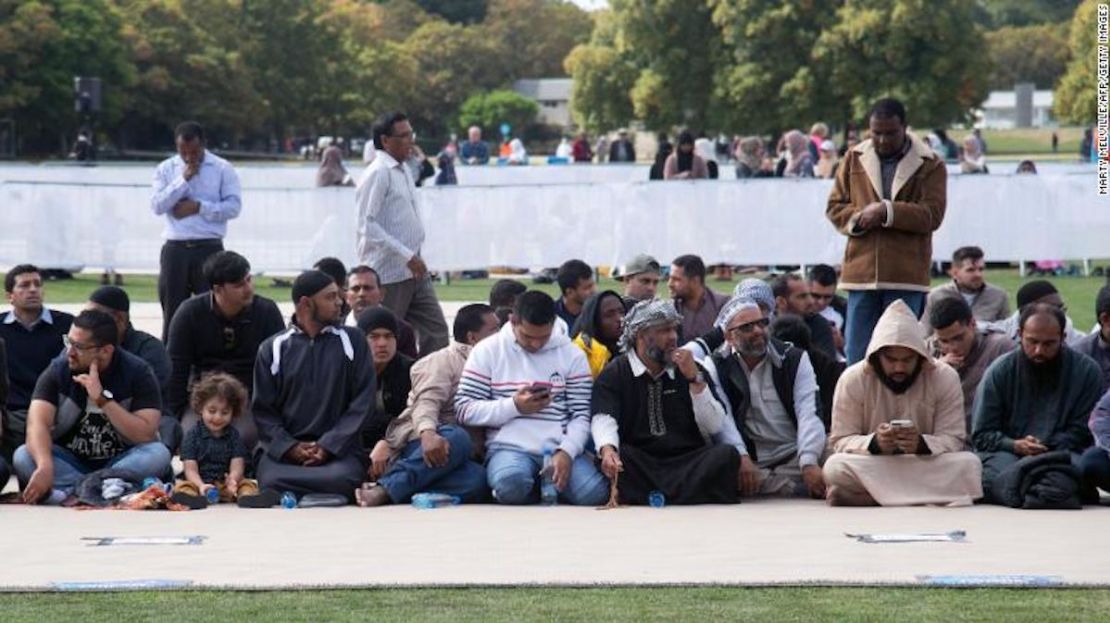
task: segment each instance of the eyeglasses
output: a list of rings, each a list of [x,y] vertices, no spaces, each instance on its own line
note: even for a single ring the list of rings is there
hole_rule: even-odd
[[[80,352],[85,352],[99,347],[97,344],[81,344],[72,340],[68,335],[63,335],[62,339],[65,350],[74,349]]]
[[[409,131],[398,134],[394,134],[386,135],[387,138],[395,138],[402,139],[409,138],[414,136],[414,132]]]
[[[752,333],[755,329],[757,327],[765,329],[769,326],[770,322],[769,318],[762,318],[757,320],[742,324],[727,330],[726,333],[731,336],[744,335]]]

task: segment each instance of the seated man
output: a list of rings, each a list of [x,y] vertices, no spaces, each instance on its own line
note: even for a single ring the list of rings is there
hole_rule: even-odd
[[[6,347],[4,340],[0,338],[0,417],[6,417],[6,403],[9,389],[8,380],[8,373]],[[0,452],[0,490],[6,485],[9,480],[11,475],[10,466],[5,456]]]
[[[499,323],[492,307],[482,304],[471,304],[461,308],[455,316],[452,344],[423,358],[412,367],[412,388],[405,411],[390,423],[385,435],[371,454],[372,462],[370,476],[379,485],[361,494],[360,505],[367,506],[408,502],[414,493],[431,490],[457,496],[465,502],[480,501],[488,496],[485,469],[471,458],[475,449],[471,434],[456,422],[454,405],[456,393],[464,366],[474,345],[498,332]]]
[[[149,364],[159,384],[160,391],[164,392],[170,375],[171,365],[166,349],[160,340],[148,333],[135,329],[130,322],[129,310],[130,306],[129,297],[124,289],[114,286],[101,286],[90,295],[86,308],[104,312],[112,316],[117,326],[119,348],[137,356]],[[181,440],[180,423],[168,412],[163,413],[168,416],[160,419],[160,439],[173,454]]]
[[[458,422],[463,425],[487,428],[487,477],[495,498],[501,504],[527,504],[539,501],[538,482],[545,450],[553,448],[553,476],[560,500],[577,505],[595,505],[603,503],[608,497],[608,484],[584,450],[590,434],[590,395],[592,380],[586,358],[564,333],[556,330],[555,301],[541,291],[528,291],[519,297],[510,322],[495,335],[477,344],[466,362],[455,403]]]
[[[1066,322],[1064,312],[1051,304],[1037,303],[1022,307],[1019,319],[1020,348],[1001,357],[985,373],[977,394],[973,418],[972,441],[982,461],[983,488],[989,498],[994,479],[1023,457],[1058,450],[1070,451],[1077,465],[1080,454],[1092,444],[1087,420],[1101,395],[1101,375],[1097,364],[1090,358],[1063,346]]]
[[[612,269],[611,276],[615,279],[624,283],[624,299],[626,307],[630,308],[637,302],[656,298],[657,290],[661,278],[660,271],[660,265],[654,257],[644,254],[639,254],[625,264]]]
[[[616,480],[619,500],[626,504],[647,504],[651,491],[662,491],[668,504],[737,503],[739,488],[739,454],[733,445],[712,443],[711,437],[720,432],[725,418],[724,410],[708,388],[705,376],[688,350],[678,348],[677,339],[681,318],[669,301],[640,301],[626,316],[622,343],[626,351],[607,365],[594,385],[592,404],[594,413],[593,438],[602,460],[602,470],[611,481]]]
[[[985,264],[983,252],[978,246],[959,247],[953,254],[949,275],[953,278],[950,283],[935,287],[929,293],[921,322],[927,334],[931,334],[935,327],[931,323],[931,308],[942,299],[963,299],[971,308],[976,321],[987,323],[1005,320],[1010,314],[1009,296],[1005,290],[985,282],[984,277]]]
[[[5,342],[8,356],[7,380],[10,384],[0,424],[2,435],[0,443],[0,456],[10,463],[17,448],[25,443],[27,414],[38,378],[63,349],[63,338],[69,330],[73,319],[73,315],[44,307],[43,281],[38,267],[25,264],[14,267],[5,274],[4,284],[11,309],[0,322],[0,338]]]
[[[904,301],[895,300],[884,312],[876,326],[864,360],[846,369],[835,392],[829,445],[833,453],[824,465],[828,504],[836,506],[880,505],[885,506],[932,504],[967,505],[982,495],[979,460],[966,450],[966,433],[959,375],[949,367],[935,362],[928,356],[916,316]]]
[[[374,365],[376,384],[375,399],[373,408],[376,417],[368,418],[367,428],[362,431],[363,448],[375,448],[393,419],[400,416],[405,407],[411,388],[410,371],[414,363],[412,359],[398,352],[398,324],[394,315],[389,309],[382,307],[364,309],[358,317],[358,329],[362,331],[369,346]]]
[[[376,308],[385,308],[382,304],[385,295],[377,273],[374,269],[364,265],[359,265],[351,269],[347,276],[346,291],[346,302],[350,309],[350,315],[346,316],[346,326],[357,326],[358,317],[367,309]],[[418,357],[415,333],[411,325],[402,319],[396,319],[398,328],[397,337],[397,351],[413,360]]]
[[[1019,289],[1016,294],[1017,311],[1004,320],[993,322],[978,322],[982,326],[1003,332],[1016,344],[1020,341],[1020,314],[1022,309],[1028,305],[1036,303],[1047,304],[1060,310],[1066,314],[1067,307],[1056,287],[1050,282],[1046,280],[1034,280],[1028,282]],[[1065,315],[1065,343],[1072,346],[1085,336],[1075,330],[1071,319]]]
[[[625,307],[624,300],[614,291],[607,290],[593,294],[586,302],[576,324],[570,332],[574,344],[581,349],[587,358],[592,376],[596,379],[606,364],[620,352],[618,343],[621,336]]]
[[[1080,469],[1086,486],[1091,490],[1095,488],[1110,492],[1110,390],[1102,396],[1090,417],[1089,427],[1094,439],[1095,445],[1087,449],[1083,454],[1080,461]]]
[[[974,401],[978,387],[986,371],[994,361],[1015,348],[1014,342],[1002,333],[986,328],[981,329],[977,326],[972,309],[964,299],[959,297],[940,298],[929,306],[929,324],[935,331],[926,343],[930,354],[957,371],[961,381],[967,430],[970,435]]]
[[[819,264],[810,268],[807,275],[809,288],[814,304],[814,311],[829,322],[833,331],[834,344],[837,350],[837,358],[843,361],[844,345],[843,337],[844,325],[847,315],[847,301],[842,297],[836,294],[838,282],[838,276],[836,271],[833,267],[826,264]]]
[[[771,285],[775,298],[777,315],[793,314],[802,318],[810,329],[812,345],[830,357],[836,358],[838,354],[832,327],[824,317],[815,312],[813,301],[806,280],[796,274],[788,273],[776,278]]]
[[[819,390],[818,399],[818,415],[827,434],[831,426],[831,416],[834,393],[839,379],[846,367],[845,362],[828,357],[825,353],[812,346],[809,328],[801,317],[791,314],[787,314],[774,319],[769,328],[771,337],[782,342],[789,343],[807,353],[815,373]]]
[[[580,260],[574,259],[565,262],[559,267],[556,280],[560,290],[561,296],[556,302],[556,313],[565,323],[568,331],[574,326],[586,300],[596,292],[596,286],[593,270],[589,265]]]
[[[1099,364],[1102,374],[1102,388],[1103,392],[1110,390],[1110,285],[1106,285],[1099,290],[1096,301],[1096,311],[1097,328],[1092,333],[1076,341],[1073,345],[1074,349],[1092,358]]]
[[[715,394],[726,404],[726,419],[717,441],[736,447],[740,455],[740,490],[744,496],[767,495],[824,497],[825,489],[820,463],[826,442],[825,427],[818,416],[818,384],[808,354],[802,349],[769,337],[768,320],[757,304],[749,299],[733,299],[722,311],[717,323],[723,328],[727,346],[705,361]]]
[[[702,259],[695,255],[683,255],[673,259],[667,284],[674,307],[681,317],[681,327],[680,340],[684,343],[704,335],[714,329],[714,323],[720,311],[729,300],[729,296],[715,292],[705,284],[706,268]]]
[[[527,286],[517,280],[503,278],[494,283],[489,294],[489,304],[494,310],[502,326],[509,321],[509,317],[516,303],[517,298],[527,290]]]
[[[189,406],[189,386],[207,372],[225,372],[231,374],[245,386],[250,394],[253,390],[252,372],[260,344],[269,337],[285,330],[282,315],[274,301],[255,294],[248,261],[242,256],[232,251],[219,251],[205,260],[202,271],[211,290],[194,296],[180,305],[169,324],[168,352],[171,362],[171,372],[164,401],[166,411],[181,423],[182,429],[186,432],[200,420]],[[232,422],[248,449],[253,449],[257,440],[257,431],[252,414],[248,411]]]
[[[76,317],[65,339],[65,353],[52,361],[36,385],[28,415],[27,442],[16,451],[14,465],[23,490],[23,500],[27,503],[59,503],[71,494],[82,475],[107,467],[131,471],[139,479],[165,476],[170,466],[170,452],[158,439],[161,404],[157,381],[148,363],[117,347],[117,327],[111,316],[99,311],[85,310]]]
[[[305,271],[293,282],[292,297],[296,306],[292,324],[288,329],[267,339],[259,348],[254,374],[253,409],[257,423],[261,452],[256,453],[256,474],[260,487],[271,492],[330,493],[352,497],[367,471],[360,434],[374,405],[373,363],[365,339],[357,329],[340,326],[340,305],[338,287],[330,277],[319,271]]]

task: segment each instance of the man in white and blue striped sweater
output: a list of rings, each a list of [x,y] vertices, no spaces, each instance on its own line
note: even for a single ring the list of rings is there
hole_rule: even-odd
[[[461,425],[487,428],[487,477],[495,498],[502,504],[527,504],[539,501],[538,484],[545,448],[554,448],[554,478],[560,501],[577,505],[597,505],[605,502],[609,494],[609,484],[597,468],[592,457],[582,452],[590,437],[592,376],[584,355],[571,341],[556,318],[554,300],[542,291],[528,291],[518,298],[511,320],[498,334],[477,344],[466,363],[456,397],[456,416]]]

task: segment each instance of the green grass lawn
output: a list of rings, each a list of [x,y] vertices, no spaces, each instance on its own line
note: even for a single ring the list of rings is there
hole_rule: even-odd
[[[984,129],[981,134],[987,143],[988,153],[988,160],[991,156],[1052,154],[1051,139],[1053,128],[1021,128],[1017,129],[996,130]],[[1084,129],[1080,127],[1062,127],[1054,129],[1059,139],[1058,153],[1074,160],[1078,155],[1078,149]],[[970,130],[953,129],[948,131],[950,137],[959,144]]]
[[[1105,278],[1059,277],[1051,279],[1057,286],[1068,305],[1068,312],[1079,330],[1087,332],[1095,323],[1094,304],[1098,289],[1107,282]],[[77,303],[85,300],[90,292],[99,286],[99,274],[79,274],[73,279],[49,281],[46,286],[46,299],[48,303]],[[455,280],[449,285],[437,284],[437,293],[442,301],[486,301],[494,280]],[[157,302],[156,277],[151,275],[125,275],[125,287],[134,302]],[[1025,281],[1018,274],[1017,269],[989,270],[987,280],[1010,292],[1012,305],[1017,291]],[[257,293],[281,302],[289,300],[290,292],[289,287],[275,287],[271,278],[259,277],[256,281]],[[722,292],[731,293],[734,282],[720,282],[710,277],[709,286]],[[599,287],[621,291],[621,284],[609,278],[603,278]],[[557,297],[557,286],[553,284],[534,286]],[[665,284],[661,284],[660,294],[665,295]],[[525,279],[525,283],[532,285],[530,279]],[[935,285],[944,281],[936,280]]]
[[[68,620],[117,622],[160,619],[187,621],[271,620],[294,621],[563,621],[698,621],[702,620],[809,621],[1084,621],[1104,620],[1110,605],[1110,590],[863,588],[623,588],[555,589],[521,587],[505,589],[392,589],[339,591],[95,593],[73,594],[0,594],[0,611],[7,622]]]

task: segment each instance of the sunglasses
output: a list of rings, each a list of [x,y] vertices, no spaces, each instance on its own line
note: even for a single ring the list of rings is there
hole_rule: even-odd
[[[757,327],[765,329],[769,326],[770,320],[766,318],[762,318],[757,320],[742,324],[727,330],[726,333],[731,336],[751,334],[755,329]]]

